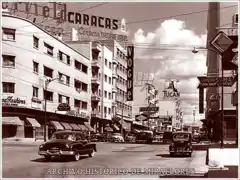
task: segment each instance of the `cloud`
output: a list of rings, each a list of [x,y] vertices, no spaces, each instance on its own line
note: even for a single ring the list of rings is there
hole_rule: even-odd
[[[198,112],[198,91],[197,87],[199,82],[198,81],[197,76],[204,75],[207,69],[206,64],[206,54],[200,50],[198,54],[194,54],[190,51],[195,47],[206,47],[206,34],[199,35],[187,28],[185,22],[179,20],[171,19],[163,22],[159,26],[154,32],[145,32],[141,29],[137,30],[134,36],[133,42],[135,45],[135,71],[138,72],[154,73],[154,84],[159,91],[160,98],[164,97],[162,91],[166,85],[165,81],[170,79],[179,81],[176,86],[181,95],[181,100],[187,110],[185,112],[189,122],[189,113],[192,112],[192,107],[197,107],[196,112]],[[140,99],[135,99],[136,104],[143,103],[138,101]],[[140,92],[135,92],[137,93],[136,98],[141,96]],[[203,117],[197,113],[196,116]]]

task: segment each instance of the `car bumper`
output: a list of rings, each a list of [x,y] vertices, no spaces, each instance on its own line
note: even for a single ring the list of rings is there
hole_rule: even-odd
[[[75,152],[73,151],[60,151],[62,150],[54,152],[46,151],[39,151],[38,154],[42,156],[46,155],[57,156],[61,156],[68,155],[66,156],[70,155],[74,155]]]
[[[192,153],[192,151],[190,150],[181,150],[183,151],[180,150],[178,151],[168,151],[171,153]]]

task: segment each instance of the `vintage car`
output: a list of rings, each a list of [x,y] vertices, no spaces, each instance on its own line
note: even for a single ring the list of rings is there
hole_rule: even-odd
[[[113,133],[111,137],[111,141],[114,142],[124,142],[124,140],[123,136],[119,133]]]
[[[150,144],[152,143],[154,138],[153,137],[153,131],[148,130],[145,130],[141,131],[141,132],[137,134],[136,138],[136,142],[139,143],[145,143]]]
[[[43,144],[39,146],[39,149],[38,154],[45,157],[45,159],[49,161],[53,157],[58,157],[62,158],[63,157],[70,158],[76,161],[78,161],[79,160],[81,155],[89,155],[89,157],[93,157],[96,151],[97,151],[95,143],[88,143],[88,140],[84,139],[84,137],[82,133],[77,131],[60,131],[53,133],[53,134],[50,140]]]
[[[191,157],[193,151],[192,146],[192,140],[191,133],[187,132],[174,132],[172,135],[172,142],[169,147],[170,156],[173,156],[177,154],[183,155],[187,155],[187,156]]]

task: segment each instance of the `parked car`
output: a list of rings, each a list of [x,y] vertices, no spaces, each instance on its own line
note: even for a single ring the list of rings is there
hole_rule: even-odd
[[[199,133],[196,131],[195,130],[192,134],[192,141],[198,143],[202,140],[201,139],[200,133]]]
[[[161,142],[163,139],[163,133],[155,133],[154,137],[154,141]]]
[[[184,155],[189,155],[187,156],[191,157],[193,151],[192,146],[192,140],[191,133],[187,132],[174,132],[172,135],[172,142],[169,147],[170,156],[173,156],[177,154]]]
[[[79,160],[81,155],[89,155],[89,157],[93,157],[96,151],[97,151],[95,143],[89,143],[80,132],[76,131],[60,131],[53,133],[53,134],[50,140],[43,144],[39,146],[39,149],[38,154],[45,157],[45,159],[49,161],[53,157],[61,157],[59,158],[65,157],[70,158],[76,161],[78,161]]]
[[[130,142],[135,142],[136,140],[136,136],[132,134],[127,134],[125,138],[125,141]]]
[[[174,132],[168,131],[167,131],[163,133],[163,143],[171,143],[172,141],[172,133]]]
[[[123,136],[119,133],[113,133],[111,139],[112,142],[124,142],[124,140]]]
[[[154,138],[153,137],[153,131],[147,130],[143,130],[143,131],[137,134],[136,138],[136,142],[139,143],[145,143],[150,144],[152,143]]]

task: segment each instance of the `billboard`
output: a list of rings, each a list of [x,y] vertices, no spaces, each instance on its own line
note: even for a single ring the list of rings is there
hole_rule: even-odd
[[[174,84],[174,81],[170,81],[168,87],[164,89],[163,93],[164,91],[164,98],[176,98],[180,97],[180,93],[176,88]]]
[[[132,46],[128,46],[127,49],[127,101],[133,101],[133,79],[134,63],[134,47]]]

